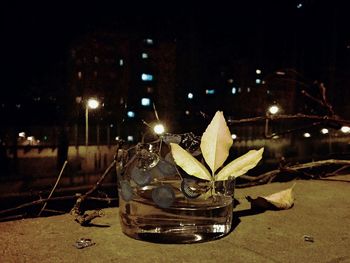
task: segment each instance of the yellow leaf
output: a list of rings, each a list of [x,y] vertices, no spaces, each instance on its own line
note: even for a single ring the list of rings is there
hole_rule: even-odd
[[[211,181],[211,176],[209,172],[202,163],[201,163],[189,153],[180,146],[179,145],[174,143],[170,143],[172,155],[176,164],[182,168],[187,174],[194,176],[198,178],[206,180]]]
[[[200,147],[204,158],[206,162],[214,174],[217,169],[223,165],[229,154],[229,150],[233,142],[229,128],[228,128],[224,117],[222,112],[218,111],[213,118],[211,122],[208,126],[201,139]]]
[[[261,160],[264,148],[259,149],[261,150],[251,150],[247,153],[234,160],[225,166],[216,176],[215,181],[222,181],[226,180],[231,176],[235,178],[236,178],[244,174],[249,170],[255,167],[258,163]]]
[[[295,184],[290,188],[267,196],[260,196],[254,199],[249,196],[248,195],[247,199],[251,204],[252,208],[257,209],[261,209],[265,210],[272,209],[277,209],[282,210],[291,208],[294,204],[294,199],[293,188]]]
[[[288,209],[292,207],[294,203],[294,199],[293,190],[294,184],[291,188],[281,191],[265,197],[262,197],[265,199],[277,208],[280,209]]]

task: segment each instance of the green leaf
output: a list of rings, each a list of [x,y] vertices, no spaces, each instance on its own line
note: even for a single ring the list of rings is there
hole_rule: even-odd
[[[235,178],[236,178],[244,174],[249,170],[255,167],[258,163],[261,160],[264,148],[259,149],[261,150],[251,150],[247,153],[234,160],[225,166],[216,176],[215,181],[222,181],[226,180],[231,176]]]
[[[194,176],[198,178],[206,180],[211,181],[212,178],[209,172],[202,163],[201,163],[189,153],[180,146],[179,145],[174,143],[170,143],[172,155],[176,164],[182,168],[187,174]]]
[[[229,150],[233,142],[229,128],[228,128],[224,117],[222,112],[217,111],[211,122],[208,126],[201,139],[200,147],[204,158],[206,162],[214,174],[217,169],[223,165],[229,154]]]

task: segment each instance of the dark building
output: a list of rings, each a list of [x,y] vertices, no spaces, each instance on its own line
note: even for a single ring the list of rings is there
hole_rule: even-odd
[[[78,130],[84,131],[84,114],[88,98],[93,97],[101,101],[101,108],[91,111],[89,120],[92,126],[97,126],[101,127],[100,136],[109,136],[108,140],[121,136],[131,141],[139,140],[141,135],[149,129],[143,122],[151,124],[157,120],[154,108],[156,109],[159,117],[171,131],[176,124],[176,118],[174,118],[176,85],[176,43],[171,39],[164,39],[147,36],[143,37],[130,33],[120,33],[104,31],[97,31],[81,37],[73,43],[70,50],[69,67],[69,92],[72,99],[72,110],[76,113],[72,123],[82,126]]]

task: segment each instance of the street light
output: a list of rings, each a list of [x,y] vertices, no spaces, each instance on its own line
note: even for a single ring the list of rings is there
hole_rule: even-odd
[[[273,115],[277,113],[279,111],[279,107],[277,105],[274,105],[270,106],[268,110],[270,114],[274,114]]]
[[[165,128],[163,124],[160,123],[156,124],[153,128],[154,132],[158,135],[162,135],[165,131]]]
[[[88,118],[89,108],[91,109],[95,109],[99,107],[100,102],[95,98],[89,98],[87,101],[85,109],[85,145],[88,146],[89,138],[89,131]]]

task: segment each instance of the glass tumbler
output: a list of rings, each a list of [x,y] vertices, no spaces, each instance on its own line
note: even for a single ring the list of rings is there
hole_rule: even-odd
[[[152,143],[139,143],[133,149],[125,150],[119,150],[118,155],[117,166],[120,221],[123,233],[132,238],[159,243],[189,243],[209,241],[226,235],[231,230],[235,182],[234,179],[215,183],[215,188],[212,187],[213,182],[205,181],[187,174],[177,166],[172,158],[169,146],[160,140]],[[193,153],[198,155],[198,150]]]

